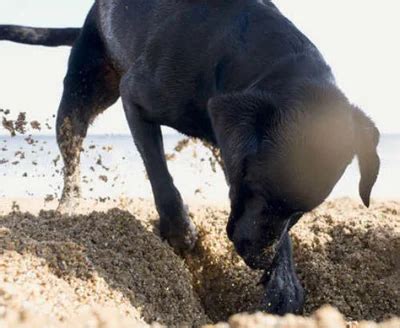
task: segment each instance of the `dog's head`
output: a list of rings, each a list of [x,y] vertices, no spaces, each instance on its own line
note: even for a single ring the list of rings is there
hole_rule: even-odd
[[[294,225],[304,213],[313,209],[319,205],[326,199],[353,159],[357,154],[361,175],[361,179],[359,187],[360,195],[365,205],[369,206],[371,190],[376,181],[379,170],[379,158],[376,152],[380,134],[372,121],[361,111],[350,104],[341,92],[335,86],[308,86],[301,88],[277,103],[272,97],[264,93],[252,92],[220,96],[209,100],[209,110],[215,134],[224,160],[227,178],[230,185],[231,213],[227,230],[229,238],[234,242],[236,249],[250,267],[265,267],[273,258],[284,233]]]

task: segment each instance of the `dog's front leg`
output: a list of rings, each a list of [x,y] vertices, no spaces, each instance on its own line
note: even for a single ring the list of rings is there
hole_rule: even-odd
[[[285,233],[284,238],[272,265],[265,273],[262,279],[262,283],[265,287],[265,291],[262,308],[268,312],[274,314],[283,315],[288,313],[301,314],[303,310],[304,302],[304,290],[296,274],[292,252],[292,246],[289,233]]]
[[[197,239],[197,235],[195,227],[189,218],[180,194],[174,184],[166,163],[161,130],[160,126],[143,119],[140,112],[140,107],[134,102],[134,98],[131,93],[132,88],[127,79],[121,85],[121,94],[125,112],[134,141],[141,155],[151,184],[155,201],[156,207],[160,217],[160,231],[161,237],[166,239],[175,250],[179,252],[191,250],[194,246]]]

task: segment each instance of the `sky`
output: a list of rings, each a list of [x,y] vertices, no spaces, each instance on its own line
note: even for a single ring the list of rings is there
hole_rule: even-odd
[[[373,118],[383,133],[400,133],[400,82],[400,44],[399,40],[400,22],[398,15],[400,5],[397,0],[370,1],[360,0],[338,0],[332,1],[310,0],[275,0],[275,4],[316,44],[335,73],[338,84],[352,102],[360,107]],[[62,90],[62,81],[65,74],[69,51],[67,47],[55,48],[34,47],[14,44],[7,42],[0,42],[0,108],[11,110],[14,117],[19,112],[26,112],[28,119],[43,121],[48,118],[53,123]],[[48,27],[81,26],[93,0],[0,0],[0,24],[21,24]],[[120,101],[98,118],[88,132],[95,134],[108,133],[123,134],[129,132]]]

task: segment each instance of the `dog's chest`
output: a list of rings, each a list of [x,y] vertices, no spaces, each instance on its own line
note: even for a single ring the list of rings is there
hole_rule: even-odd
[[[211,142],[214,142],[214,135],[212,130],[211,123],[207,108],[207,102],[210,96],[209,87],[203,76],[198,75],[187,79],[169,78],[168,82],[162,83],[159,81],[155,82],[147,91],[149,95],[149,106],[146,106],[146,116],[162,125],[167,125],[187,135],[199,138],[206,139]]]
[[[194,102],[189,101],[183,109],[184,110],[177,110],[174,114],[167,119],[164,124],[171,127],[184,134],[189,136],[202,139],[215,144],[215,138],[211,123],[206,107],[201,107]]]

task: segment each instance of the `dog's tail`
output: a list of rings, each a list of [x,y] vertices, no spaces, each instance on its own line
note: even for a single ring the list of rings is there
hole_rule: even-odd
[[[0,41],[3,40],[15,42],[24,44],[48,46],[48,47],[67,46],[72,46],[78,37],[81,30],[80,28],[37,28],[13,25],[0,25]]]

